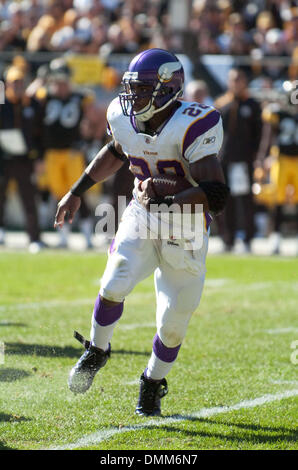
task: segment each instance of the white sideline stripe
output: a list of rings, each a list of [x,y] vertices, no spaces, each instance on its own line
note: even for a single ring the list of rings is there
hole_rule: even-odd
[[[118,328],[121,329],[126,330],[130,330],[140,328],[151,328],[156,327],[156,325],[155,323],[151,323],[145,324],[137,323],[135,324],[119,324]]]
[[[288,328],[283,328],[271,329],[265,330],[266,333],[271,334],[277,334],[290,333],[294,333],[298,332],[298,328],[292,327],[286,327]]]
[[[206,287],[215,287],[215,288],[219,287],[226,286],[227,283],[230,283],[234,281],[232,279],[218,278],[219,279],[206,278],[205,283],[204,283]]]
[[[158,419],[151,419],[145,423],[121,427],[123,428],[112,428],[99,431],[81,438],[72,444],[51,448],[48,450],[71,450],[77,448],[87,447],[107,440],[117,434],[145,429],[151,427],[160,427],[164,425],[173,424],[183,421],[199,418],[207,418],[216,415],[232,411],[237,411],[243,409],[252,408],[270,403],[276,401],[296,396],[298,395],[298,389],[294,389],[275,394],[269,394],[250,400],[245,400],[231,406],[225,406],[209,408],[203,408],[197,412],[187,415],[175,415],[171,417]]]
[[[292,380],[294,381],[288,380],[271,380],[270,382],[273,384],[284,385],[282,384],[293,385],[298,385],[298,381]]]
[[[80,305],[86,305],[94,302],[94,298],[91,299],[87,298],[80,298],[82,299],[68,300],[49,300],[37,302],[25,303],[20,303],[8,305],[4,305],[0,306],[0,312],[9,312],[12,310],[31,310],[38,309],[42,307],[53,307],[62,305],[73,305],[71,306]]]
[[[131,381],[125,382],[124,381],[123,385],[139,385],[139,379],[136,379]]]

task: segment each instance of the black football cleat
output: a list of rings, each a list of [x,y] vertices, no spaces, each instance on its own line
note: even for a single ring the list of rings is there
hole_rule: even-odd
[[[68,380],[68,385],[71,391],[76,394],[79,393],[85,393],[90,387],[97,372],[103,367],[104,367],[107,361],[110,356],[111,348],[106,352],[92,345],[91,345],[90,341],[85,340],[80,334],[75,331],[74,336],[78,341],[82,343],[86,350],[84,353],[70,372]]]
[[[146,378],[143,372],[140,378],[140,387],[138,403],[136,408],[135,413],[139,415],[148,417],[151,416],[161,416],[161,411],[160,402],[162,397],[163,397],[168,393],[168,389],[167,382],[165,378],[159,381],[154,381]]]

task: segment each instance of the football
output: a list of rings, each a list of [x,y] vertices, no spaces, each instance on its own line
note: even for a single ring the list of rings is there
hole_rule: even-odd
[[[155,196],[161,196],[161,197],[174,195],[184,190],[192,187],[191,183],[184,177],[180,176],[173,175],[169,175],[163,174],[165,175],[154,176],[152,179],[146,180],[142,183],[142,189],[144,189],[150,182],[150,186],[153,191]]]

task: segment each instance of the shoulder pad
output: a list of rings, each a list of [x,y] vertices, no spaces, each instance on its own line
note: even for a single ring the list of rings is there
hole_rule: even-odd
[[[108,107],[107,112],[107,119],[110,126],[113,127],[115,122],[121,117],[123,116],[122,110],[120,104],[119,98],[118,97],[113,100],[112,101]]]
[[[123,122],[122,121],[122,120],[124,116],[122,112],[122,109],[118,97],[116,97],[110,104],[108,107],[106,116],[107,120],[107,133],[115,138],[114,136],[114,132],[122,127]]]

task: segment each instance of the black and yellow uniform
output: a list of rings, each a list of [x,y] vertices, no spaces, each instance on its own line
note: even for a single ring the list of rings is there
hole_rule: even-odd
[[[221,161],[227,184],[230,187],[231,193],[225,209],[223,213],[217,217],[219,232],[228,250],[234,245],[237,230],[242,229],[245,234],[245,243],[249,245],[254,235],[254,203],[252,191],[254,160],[255,161],[261,135],[261,110],[258,102],[245,94],[242,98],[236,97],[229,91],[215,102],[215,106],[220,112],[222,117],[224,133],[224,139],[220,154]]]
[[[93,96],[78,92],[73,91],[64,99],[49,94],[46,89],[42,88],[38,93],[39,99],[42,99],[44,108],[43,127],[43,137],[45,149],[45,167],[46,181],[40,182],[44,186],[46,185],[55,198],[59,200],[66,194],[71,186],[80,176],[85,168],[85,158],[82,152],[75,148],[80,140],[80,125],[84,112],[84,107],[93,101]]]
[[[40,131],[40,121],[42,114],[42,110],[38,102],[33,98],[29,98],[24,94],[21,98],[16,98],[7,86],[5,101],[0,107],[0,228],[2,228],[4,223],[4,209],[6,198],[6,192],[8,184],[12,179],[16,181],[26,216],[27,230],[31,242],[38,242],[40,238],[40,234],[36,203],[36,188],[34,182],[34,161],[42,157],[43,152]],[[19,80],[23,80],[23,75],[19,70],[12,67],[9,71],[8,77],[10,81]]]
[[[271,155],[276,157],[276,161],[272,166],[270,178],[271,182],[276,187],[274,200],[275,204],[280,205],[288,203],[298,204],[298,106],[292,106],[288,109],[284,109],[274,103],[263,110],[263,120],[271,125],[273,132],[272,146],[270,151]]]

